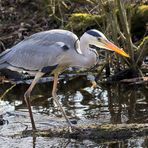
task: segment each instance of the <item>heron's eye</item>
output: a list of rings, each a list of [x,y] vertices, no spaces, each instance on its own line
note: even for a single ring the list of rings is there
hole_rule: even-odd
[[[101,41],[101,38],[99,37],[96,39],[99,41]]]

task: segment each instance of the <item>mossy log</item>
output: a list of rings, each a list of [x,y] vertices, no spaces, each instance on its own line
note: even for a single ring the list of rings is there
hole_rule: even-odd
[[[69,20],[65,28],[66,29],[71,30],[71,29],[75,31],[73,32],[77,32],[77,35],[82,35],[82,33],[83,33],[89,28],[98,28],[98,26],[103,24],[105,17],[103,16],[93,14],[81,13],[73,13],[69,19]]]
[[[103,13],[103,15],[90,14],[86,13],[72,13],[67,24],[65,28],[71,30],[71,29],[75,31],[79,35],[80,35],[89,28],[99,28],[105,23],[106,17]],[[148,18],[148,6],[146,5],[142,5],[135,7],[132,5],[128,5],[129,6],[126,6],[127,13],[129,9],[132,13],[131,20],[131,30],[132,36],[136,36],[135,35],[139,38],[142,38],[146,31],[146,25]],[[111,7],[111,3],[107,3],[109,4],[105,4],[104,7],[106,11],[106,12],[110,13],[108,9],[110,9],[107,7]],[[118,11],[119,12],[117,8],[117,13],[118,15]]]
[[[125,79],[121,80],[120,82],[134,84],[147,84],[148,82],[148,77],[136,77],[138,78]]]
[[[134,136],[147,136],[148,134],[148,124],[108,124],[104,125],[95,125],[83,126],[79,126],[78,125],[77,130],[72,131],[71,133],[69,132],[67,127],[50,129],[46,130],[38,130],[34,132],[30,131],[32,130],[27,130],[22,132],[22,136],[24,137],[32,135],[36,136],[51,137],[60,137],[65,138],[84,139],[91,139],[96,140],[94,139],[105,140],[112,140],[119,139],[117,140],[130,138]]]

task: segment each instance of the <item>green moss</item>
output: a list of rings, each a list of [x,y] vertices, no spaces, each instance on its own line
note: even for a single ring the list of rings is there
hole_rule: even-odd
[[[139,39],[141,39],[144,35],[146,31],[146,23],[148,23],[148,5],[141,5],[141,6],[134,8],[134,13],[132,17],[131,24],[131,31],[132,35],[138,38]]]
[[[143,16],[146,17],[148,16],[148,5],[141,5],[140,7],[139,5],[138,12],[139,13]],[[148,19],[148,18],[147,17],[147,19]]]
[[[148,36],[146,36],[146,38],[145,36],[143,40],[140,44],[141,47],[144,43],[148,43]]]
[[[81,33],[88,29],[93,28],[99,28],[99,24],[100,26],[103,22],[103,17],[99,16],[100,15],[95,15],[84,13],[74,13],[74,15],[73,13],[69,19],[68,23],[65,28],[71,30],[72,30],[78,33],[78,35],[81,35]]]

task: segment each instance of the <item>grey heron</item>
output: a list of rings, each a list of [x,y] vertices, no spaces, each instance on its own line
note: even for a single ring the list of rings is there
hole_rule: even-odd
[[[31,104],[29,100],[31,92],[37,82],[43,75],[48,73],[54,75],[53,87],[52,92],[52,96],[55,102],[59,107],[68,124],[69,130],[73,126],[66,115],[66,114],[59,101],[58,102],[57,89],[58,77],[60,73],[61,73],[69,67],[88,68],[96,64],[98,55],[96,49],[90,48],[90,44],[101,48],[116,52],[121,55],[125,57],[129,57],[129,55],[108,40],[103,33],[97,30],[93,29],[87,31],[79,38],[73,33],[69,31],[60,29],[52,29],[54,30],[45,31],[34,34],[23,40],[11,48],[7,50],[0,54],[0,69],[4,69],[4,68],[20,72],[25,70],[27,72],[35,76],[31,84],[25,93],[24,96],[25,101],[29,110],[29,113],[33,130],[37,130],[36,129],[31,107]]]

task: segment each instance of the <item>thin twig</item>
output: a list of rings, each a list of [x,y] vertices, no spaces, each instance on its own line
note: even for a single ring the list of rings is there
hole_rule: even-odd
[[[5,97],[7,93],[13,89],[16,85],[17,84],[14,84],[9,88],[0,96],[0,100],[1,100]]]
[[[127,40],[127,44],[129,48],[128,49],[129,53],[131,57],[133,66],[135,66],[134,54],[133,45],[130,32],[129,28],[129,24],[128,24],[126,12],[122,2],[120,0],[116,0],[118,7],[119,11],[120,19],[121,22],[123,27],[122,27],[125,34],[125,36]]]

